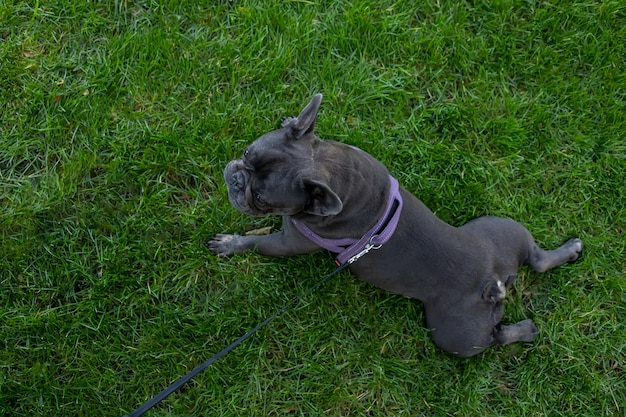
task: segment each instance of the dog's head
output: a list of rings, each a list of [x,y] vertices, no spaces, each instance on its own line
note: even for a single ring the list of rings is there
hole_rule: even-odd
[[[324,161],[316,157],[316,149],[322,142],[314,135],[314,127],[322,96],[318,93],[297,117],[284,119],[281,127],[258,138],[245,150],[241,158],[231,161],[224,170],[224,178],[228,188],[229,199],[235,208],[244,213],[255,216],[276,215],[292,215],[304,213],[320,216],[336,215],[343,207],[341,200],[328,185],[328,173],[324,167]]]

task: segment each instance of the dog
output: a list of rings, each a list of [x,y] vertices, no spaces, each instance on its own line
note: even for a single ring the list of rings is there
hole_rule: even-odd
[[[479,217],[459,227],[452,226],[439,219],[418,199],[399,185],[382,163],[361,149],[343,143],[320,140],[313,130],[323,95],[317,93],[298,116],[284,119],[280,128],[259,137],[245,151],[242,157],[227,164],[223,174],[230,202],[238,210],[251,216],[282,215],[282,231],[262,236],[244,236],[236,234],[217,234],[207,244],[211,252],[219,256],[228,256],[251,250],[270,257],[306,254],[325,249],[337,254],[337,264],[350,263],[349,268],[356,277],[388,291],[416,299],[423,302],[427,326],[436,345],[445,351],[461,357],[471,357],[491,346],[533,341],[539,331],[530,318],[511,325],[501,325],[504,310],[503,301],[521,265],[526,264],[539,273],[576,260],[583,250],[582,241],[575,237],[552,251],[539,248],[528,230],[513,220],[492,216]]]

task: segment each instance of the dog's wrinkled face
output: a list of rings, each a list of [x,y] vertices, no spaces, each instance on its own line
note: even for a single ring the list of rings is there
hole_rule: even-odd
[[[286,137],[289,129],[283,128],[261,137],[248,147],[241,158],[231,161],[224,170],[224,178],[228,187],[229,198],[234,207],[243,213],[255,216],[263,216],[271,214],[280,215],[292,215],[302,211],[308,200],[303,184],[299,184],[299,171],[289,161],[293,159],[302,159],[296,156],[303,143],[289,143]]]
[[[313,143],[320,140],[313,133],[315,120],[322,96],[317,94],[298,117],[286,119],[281,128],[261,136],[248,147],[241,158],[231,161],[224,170],[224,178],[228,188],[229,200],[236,209],[246,214],[255,216],[276,215],[294,215],[302,212],[322,216],[337,214],[342,208],[342,204],[337,196],[322,179],[313,172],[314,158]]]

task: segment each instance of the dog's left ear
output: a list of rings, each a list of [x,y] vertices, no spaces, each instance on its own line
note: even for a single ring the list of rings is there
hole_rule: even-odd
[[[322,99],[322,94],[316,94],[309,103],[296,118],[287,118],[283,120],[282,126],[284,127],[288,126],[292,128],[295,139],[299,139],[309,133],[313,133],[316,119]]]
[[[332,191],[328,185],[322,182],[315,180],[304,180],[304,186],[309,196],[309,200],[303,209],[304,212],[319,216],[326,216],[335,215],[342,211],[343,207],[343,204],[341,200],[334,191]]]

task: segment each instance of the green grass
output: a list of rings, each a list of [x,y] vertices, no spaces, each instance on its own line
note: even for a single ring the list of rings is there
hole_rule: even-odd
[[[252,219],[230,208],[220,174],[226,162],[241,153],[248,142],[276,126],[281,116],[296,114],[315,92],[325,93],[317,129],[320,136],[356,145],[379,157],[406,188],[416,194],[442,218],[455,226],[484,213],[511,217],[524,223],[543,246],[554,247],[573,235],[581,237],[587,246],[582,260],[539,276],[523,267],[507,304],[506,322],[532,317],[542,331],[534,343],[495,348],[471,360],[459,360],[438,350],[429,339],[420,303],[382,292],[343,273],[217,363],[149,414],[157,416],[207,415],[476,416],[617,416],[626,413],[626,182],[626,7],[622,1],[312,1],[208,1],[22,2],[8,0],[0,6],[0,414],[15,416],[115,416],[127,413],[244,333],[334,267],[328,254],[274,260],[252,254],[225,259],[213,258],[201,244],[213,234],[280,225],[277,219]]]

